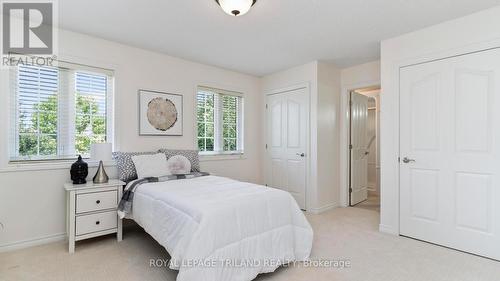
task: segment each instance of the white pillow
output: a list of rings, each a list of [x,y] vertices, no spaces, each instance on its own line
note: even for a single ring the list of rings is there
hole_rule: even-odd
[[[159,153],[152,155],[139,155],[131,157],[136,169],[137,173],[137,177],[140,179],[150,177],[157,177],[166,176],[171,174],[167,166],[167,161],[165,153]]]
[[[185,175],[190,173],[191,171],[191,163],[187,157],[180,155],[175,155],[168,159],[167,164],[167,166],[171,174],[176,175]]]

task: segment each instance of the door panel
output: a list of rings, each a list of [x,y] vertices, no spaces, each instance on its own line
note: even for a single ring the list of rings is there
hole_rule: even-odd
[[[275,147],[280,148],[282,145],[282,129],[281,131],[283,121],[282,120],[282,105],[281,101],[277,100],[270,100],[270,103],[268,105],[270,108],[271,127],[269,131],[269,132],[271,136],[271,141],[270,143],[272,147]]]
[[[272,168],[271,173],[267,172],[267,183],[272,187],[279,188],[289,192],[296,200],[298,204],[302,209],[306,209],[306,169],[307,143],[309,136],[308,126],[309,122],[309,96],[306,88],[295,90],[268,96],[267,133],[267,145],[268,162]]]
[[[278,188],[284,189],[285,185],[283,181],[284,177],[283,172],[283,161],[280,159],[272,158],[271,161],[271,180],[270,185],[275,187]]]
[[[432,222],[438,222],[439,198],[439,170],[413,169],[411,171],[410,191],[411,205],[411,213],[413,218],[420,219]]]
[[[288,148],[300,148],[301,142],[301,127],[300,129],[301,124],[300,120],[301,116],[300,108],[300,104],[299,104],[292,100],[288,100],[287,108],[288,112],[287,117],[288,115],[287,126],[287,144]]]
[[[492,76],[490,72],[481,72],[470,70],[456,70],[455,110],[456,144],[457,152],[464,151],[488,152],[491,135],[491,110],[489,103],[492,99]]]
[[[456,185],[455,189],[456,199],[455,209],[456,215],[456,226],[465,230],[482,232],[485,234],[491,234],[493,223],[491,220],[494,203],[491,200],[492,191],[491,180],[491,175],[464,173],[456,173]]]
[[[303,171],[302,173],[303,168],[302,161],[293,160],[289,160],[287,164],[288,164],[287,170],[288,174],[288,180],[287,184],[288,190],[293,195],[297,196],[301,196],[301,194],[303,191],[304,184],[303,181]]]
[[[498,179],[500,175],[500,115],[498,110],[493,110],[500,106],[500,49],[486,51],[403,68],[400,73],[400,191],[400,234],[495,259],[500,260],[500,184]]]
[[[367,200],[368,196],[368,113],[368,97],[364,95],[355,92],[351,92],[351,140],[350,163],[351,167],[350,178],[350,187],[352,191],[350,195],[350,206],[355,205],[363,201]]]
[[[411,140],[413,150],[438,150],[439,137],[438,134],[438,97],[440,86],[440,74],[432,74],[421,79],[411,88],[409,93],[410,97],[411,125],[411,133],[410,142]]]

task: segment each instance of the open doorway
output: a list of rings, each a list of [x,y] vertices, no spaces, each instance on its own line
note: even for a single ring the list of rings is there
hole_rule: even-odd
[[[373,87],[350,91],[349,114],[349,204],[351,206],[377,211],[380,212],[380,159],[379,155],[380,147],[380,131],[379,127],[380,119],[380,87]]]

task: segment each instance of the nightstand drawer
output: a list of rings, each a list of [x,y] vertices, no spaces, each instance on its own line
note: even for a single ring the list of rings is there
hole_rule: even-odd
[[[116,211],[111,211],[109,212],[99,213],[95,214],[79,216],[76,217],[76,236],[88,234],[90,233],[102,231],[110,229],[117,228],[118,219]]]
[[[94,193],[80,194],[76,196],[76,213],[82,213],[102,210],[109,209],[117,207],[117,199],[118,195],[117,191],[108,191],[106,192],[98,192]]]

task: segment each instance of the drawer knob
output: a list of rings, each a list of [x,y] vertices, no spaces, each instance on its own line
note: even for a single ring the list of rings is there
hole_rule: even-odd
[[[99,225],[100,223],[100,221],[96,221],[96,225]]]
[[[96,204],[100,204],[100,202],[102,201],[98,200],[97,199]]]

